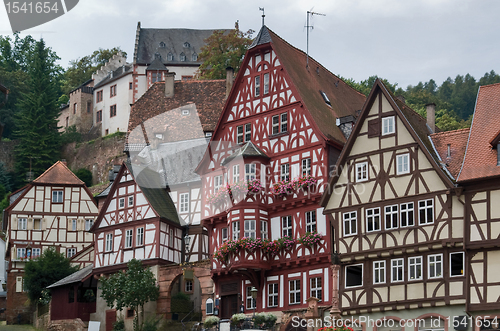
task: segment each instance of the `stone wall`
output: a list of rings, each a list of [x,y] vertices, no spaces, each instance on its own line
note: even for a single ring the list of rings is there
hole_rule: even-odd
[[[8,171],[14,171],[14,149],[18,142],[14,141],[0,141],[0,162],[3,162],[6,166]]]

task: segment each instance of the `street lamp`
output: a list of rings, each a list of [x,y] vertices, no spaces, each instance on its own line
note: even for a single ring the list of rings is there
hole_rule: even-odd
[[[258,290],[254,287],[252,285],[251,291],[250,289],[252,300],[253,298],[253,317],[255,317],[256,305],[256,301]]]

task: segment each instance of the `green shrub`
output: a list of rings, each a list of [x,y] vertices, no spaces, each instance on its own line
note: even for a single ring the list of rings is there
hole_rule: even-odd
[[[66,128],[64,132],[62,133],[61,138],[61,143],[66,144],[74,142],[81,142],[82,138],[81,134],[78,132],[75,125]]]
[[[274,314],[270,313],[258,313],[253,317],[254,325],[260,328],[261,329],[269,329],[273,328],[277,320],[277,318]]]
[[[113,325],[113,331],[125,331],[125,326],[123,318],[119,318]]]
[[[205,328],[209,328],[213,327],[217,325],[219,321],[219,318],[215,316],[210,316],[206,318],[203,324],[203,325]]]
[[[77,177],[84,182],[87,187],[93,186],[92,185],[92,172],[87,169],[83,168],[81,168],[74,172]]]

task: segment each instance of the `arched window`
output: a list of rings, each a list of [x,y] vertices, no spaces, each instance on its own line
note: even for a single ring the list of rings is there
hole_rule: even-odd
[[[170,51],[167,56],[167,61],[173,61],[174,59],[174,57],[172,53]]]
[[[180,56],[180,61],[182,61],[182,62],[186,61],[186,57],[184,53],[181,53]]]
[[[206,300],[206,314],[209,315],[213,314],[213,307],[214,309],[213,303],[213,299],[210,298]]]
[[[198,56],[197,53],[193,53],[192,56],[192,61],[197,61],[198,60]]]

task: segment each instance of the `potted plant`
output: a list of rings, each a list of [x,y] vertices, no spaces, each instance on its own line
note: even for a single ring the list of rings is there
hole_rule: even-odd
[[[209,329],[215,326],[219,323],[219,318],[216,316],[208,316],[205,320],[203,324],[204,328]]]
[[[300,237],[298,241],[303,245],[307,247],[311,247],[316,245],[320,243],[322,236],[322,235],[316,232],[307,232],[302,236]]]
[[[237,327],[237,328],[241,328],[246,319],[246,315],[242,313],[232,315],[230,321],[231,325]]]
[[[254,326],[256,326],[261,330],[273,328],[277,320],[277,318],[274,314],[270,313],[257,313],[253,318]]]

